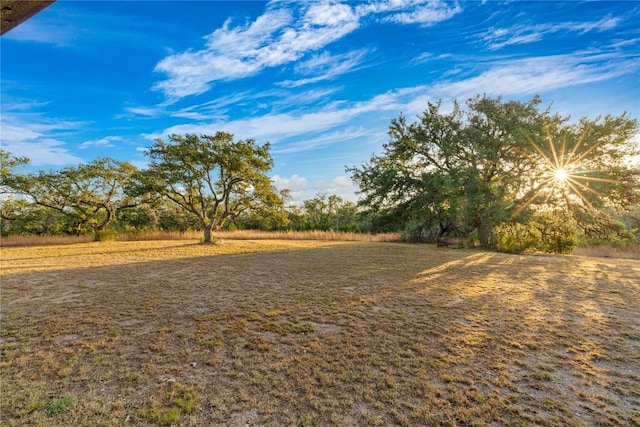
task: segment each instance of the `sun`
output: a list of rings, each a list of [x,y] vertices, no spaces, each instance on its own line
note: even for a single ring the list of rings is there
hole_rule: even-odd
[[[569,175],[566,169],[562,168],[556,168],[554,172],[554,176],[557,182],[561,184],[565,182],[569,177]]]
[[[591,176],[583,161],[601,144],[594,144],[587,148],[583,142],[584,133],[575,139],[566,134],[557,139],[552,137],[550,129],[547,127],[547,137],[538,142],[531,136],[526,137],[538,156],[532,154],[530,158],[533,162],[539,162],[539,174],[534,178],[536,182],[528,192],[527,200],[520,204],[514,212],[514,216],[520,213],[536,200],[543,204],[550,204],[560,206],[566,206],[576,204],[584,206],[591,206],[588,193],[598,195],[597,191],[590,185],[590,181],[615,182],[609,179]]]

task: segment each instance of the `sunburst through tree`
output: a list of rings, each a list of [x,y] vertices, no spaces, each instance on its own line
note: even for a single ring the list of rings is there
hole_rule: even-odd
[[[457,103],[450,112],[441,113],[439,103],[430,103],[416,123],[408,123],[404,116],[392,120],[389,130],[390,141],[384,146],[385,152],[359,168],[348,168],[363,197],[359,205],[370,208],[370,215],[386,228],[396,225],[410,232],[418,239],[439,237],[447,234],[478,241],[481,246],[495,247],[499,232],[509,233],[517,229],[520,235],[508,237],[513,241],[535,239],[532,248],[553,251],[560,246],[545,243],[555,238],[549,230],[560,230],[575,237],[613,239],[632,232],[630,228],[620,222],[621,213],[640,210],[640,165],[630,161],[640,155],[640,146],[634,142],[639,133],[638,122],[627,115],[586,118],[571,124],[569,119],[539,108],[541,101],[538,96],[526,103],[485,97],[469,99],[464,110]]]
[[[604,120],[590,123],[583,119],[578,125],[566,127],[559,131],[554,132],[551,126],[545,126],[544,136],[540,142],[530,135],[525,136],[533,150],[529,157],[537,166],[539,173],[534,191],[530,191],[524,202],[513,214],[517,215],[531,204],[574,211],[586,211],[629,207],[638,202],[637,188],[633,188],[638,179],[638,167],[628,167],[621,164],[621,160],[630,159],[638,155],[638,148],[628,143],[630,132],[611,132],[614,119],[608,115]],[[617,201],[611,196],[626,195]]]

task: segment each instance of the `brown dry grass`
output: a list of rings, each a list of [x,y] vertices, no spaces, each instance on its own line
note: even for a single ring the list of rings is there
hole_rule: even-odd
[[[272,231],[250,230],[240,230],[236,231],[223,231],[214,233],[214,238],[219,239],[248,240],[300,240],[343,241],[384,242],[396,242],[401,240],[401,235],[397,233],[385,233],[373,234],[349,232],[313,230],[305,231]],[[72,236],[68,235],[62,236],[14,235],[0,238],[0,247],[13,247],[73,244],[90,242],[95,240],[92,235]],[[153,231],[140,233],[118,233],[115,239],[105,239],[107,240],[130,241],[165,240],[177,240],[202,239],[202,231],[173,232]]]
[[[624,258],[640,260],[640,246],[623,247],[601,246],[585,246],[576,248],[573,252],[574,255],[610,258]]]
[[[606,260],[582,257],[520,256],[390,243],[283,241],[228,241],[215,247],[177,241],[84,243],[78,245],[1,249],[1,425],[294,425],[573,426],[596,425],[640,425],[640,262],[631,260]]]

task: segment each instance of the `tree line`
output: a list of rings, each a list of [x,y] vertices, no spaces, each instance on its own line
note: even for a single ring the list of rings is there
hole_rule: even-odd
[[[2,234],[72,234],[162,230],[171,231],[202,230],[204,242],[211,242],[215,230],[240,228],[309,230],[314,229],[371,232],[400,231],[413,241],[431,241],[451,237],[468,244],[517,252],[528,250],[568,253],[580,240],[636,245],[640,237],[640,147],[637,142],[638,122],[625,114],[580,120],[576,123],[542,108],[539,96],[525,103],[479,96],[445,110],[441,103],[430,103],[416,121],[410,123],[403,114],[392,120],[382,152],[363,164],[346,168],[359,190],[360,199],[356,205],[335,195],[320,194],[297,205],[291,204],[288,190],[277,191],[267,175],[273,166],[269,142],[259,146],[253,139],[235,140],[233,134],[218,132],[214,135],[170,135],[167,141],[159,139],[145,152],[150,165],[142,171],[128,163],[106,158],[60,170],[19,173],[20,167],[30,160],[0,150],[2,205]]]
[[[204,243],[211,243],[214,230],[248,228],[268,230],[283,229],[328,229],[356,231],[356,205],[337,196],[320,194],[303,202],[301,206],[287,205],[289,199],[288,191],[277,192],[267,174],[274,164],[269,152],[269,144],[259,145],[253,140],[237,140],[229,133],[219,132],[214,135],[171,135],[166,142],[159,138],[145,153],[151,161],[147,169],[141,170],[129,163],[106,158],[97,159],[89,163],[54,171],[41,171],[34,173],[18,173],[19,166],[30,163],[28,158],[16,157],[0,149],[2,169],[0,188],[3,194],[0,215],[2,219],[1,235],[24,234],[95,234],[99,236],[111,232],[175,231],[202,230]]]

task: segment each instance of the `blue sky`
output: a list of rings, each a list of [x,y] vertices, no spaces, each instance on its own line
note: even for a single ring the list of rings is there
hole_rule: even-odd
[[[1,38],[1,148],[30,158],[35,169],[54,169],[107,156],[145,168],[144,149],[171,133],[212,134],[219,130],[233,133],[237,139],[255,138],[258,143],[271,142],[275,166],[270,175],[278,188],[289,188],[297,202],[320,192],[335,193],[349,200],[357,199],[344,165],[360,165],[381,149],[390,120],[402,113],[411,119],[422,112],[429,101],[442,100],[444,106],[484,93],[509,99],[527,100],[537,93],[556,112],[576,118],[627,112],[640,118],[640,2],[511,2],[503,1],[463,2],[376,0],[355,2],[141,1],[59,1]]]

